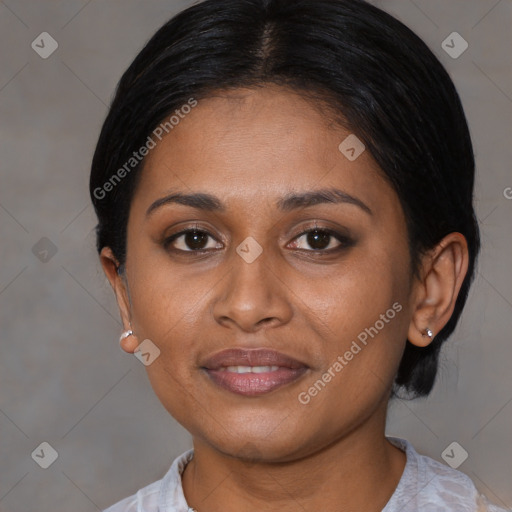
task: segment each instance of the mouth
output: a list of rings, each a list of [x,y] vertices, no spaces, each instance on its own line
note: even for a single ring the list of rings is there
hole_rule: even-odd
[[[229,349],[220,352],[206,360],[202,367],[213,383],[233,393],[248,396],[257,396],[265,394],[295,381],[307,372],[309,368],[306,364],[284,354],[268,349],[254,349],[250,350],[238,349]]]

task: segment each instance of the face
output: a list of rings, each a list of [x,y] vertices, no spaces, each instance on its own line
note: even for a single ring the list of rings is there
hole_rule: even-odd
[[[202,101],[150,152],[131,206],[127,230],[126,309],[138,342],[149,338],[161,353],[146,369],[153,388],[163,405],[194,437],[227,454],[237,455],[250,444],[267,460],[289,460],[317,451],[385,410],[389,391],[402,354],[410,321],[411,273],[405,220],[397,195],[382,177],[368,150],[351,160],[338,147],[351,133],[331,123],[321,108],[284,88],[270,87],[223,92]],[[233,358],[211,359],[225,349],[241,349]]]

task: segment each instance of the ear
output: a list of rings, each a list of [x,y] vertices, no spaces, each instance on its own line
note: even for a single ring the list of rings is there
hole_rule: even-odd
[[[420,278],[415,284],[415,296],[412,317],[408,333],[408,339],[413,345],[424,347],[430,344],[434,338],[448,322],[454,310],[457,297],[467,272],[469,261],[467,241],[461,233],[450,233],[431,251],[423,258],[420,270]],[[426,334],[428,328],[433,332],[432,337]]]
[[[105,274],[111,285],[114,291],[119,309],[123,325],[123,329],[126,331],[131,329],[131,307],[128,286],[125,276],[120,271],[120,266],[112,251],[109,247],[105,247],[101,250],[100,257],[100,261]],[[120,341],[121,348],[127,352],[133,353],[138,345],[135,336],[129,336]]]

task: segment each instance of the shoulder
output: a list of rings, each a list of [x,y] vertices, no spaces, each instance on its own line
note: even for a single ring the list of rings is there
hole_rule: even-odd
[[[148,485],[140,489],[133,495],[123,499],[103,511],[104,512],[172,512],[182,509],[184,500],[181,482],[181,475],[186,464],[190,461],[193,456],[193,449],[190,449],[175,458],[169,469],[163,478]]]
[[[506,510],[490,504],[484,496],[480,495],[473,482],[467,475],[427,456],[418,454],[412,445],[406,440],[395,438],[388,438],[392,443],[406,452],[407,460],[403,475],[393,496],[383,512],[408,511],[437,512],[441,510],[448,512],[506,512]]]

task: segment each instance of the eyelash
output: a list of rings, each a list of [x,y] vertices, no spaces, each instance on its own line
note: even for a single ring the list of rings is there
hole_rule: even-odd
[[[325,255],[334,253],[350,247],[354,244],[354,241],[350,238],[338,232],[328,228],[313,227],[302,232],[293,239],[294,242],[303,236],[312,233],[316,233],[325,234],[336,239],[341,244],[337,247],[328,249],[297,249],[297,250],[320,255]],[[191,233],[206,235],[216,240],[208,231],[197,228],[188,228],[172,235],[163,241],[163,245],[165,249],[177,253],[194,255],[203,255],[215,249],[196,249],[186,250],[171,248],[170,247],[173,242],[182,236]]]

